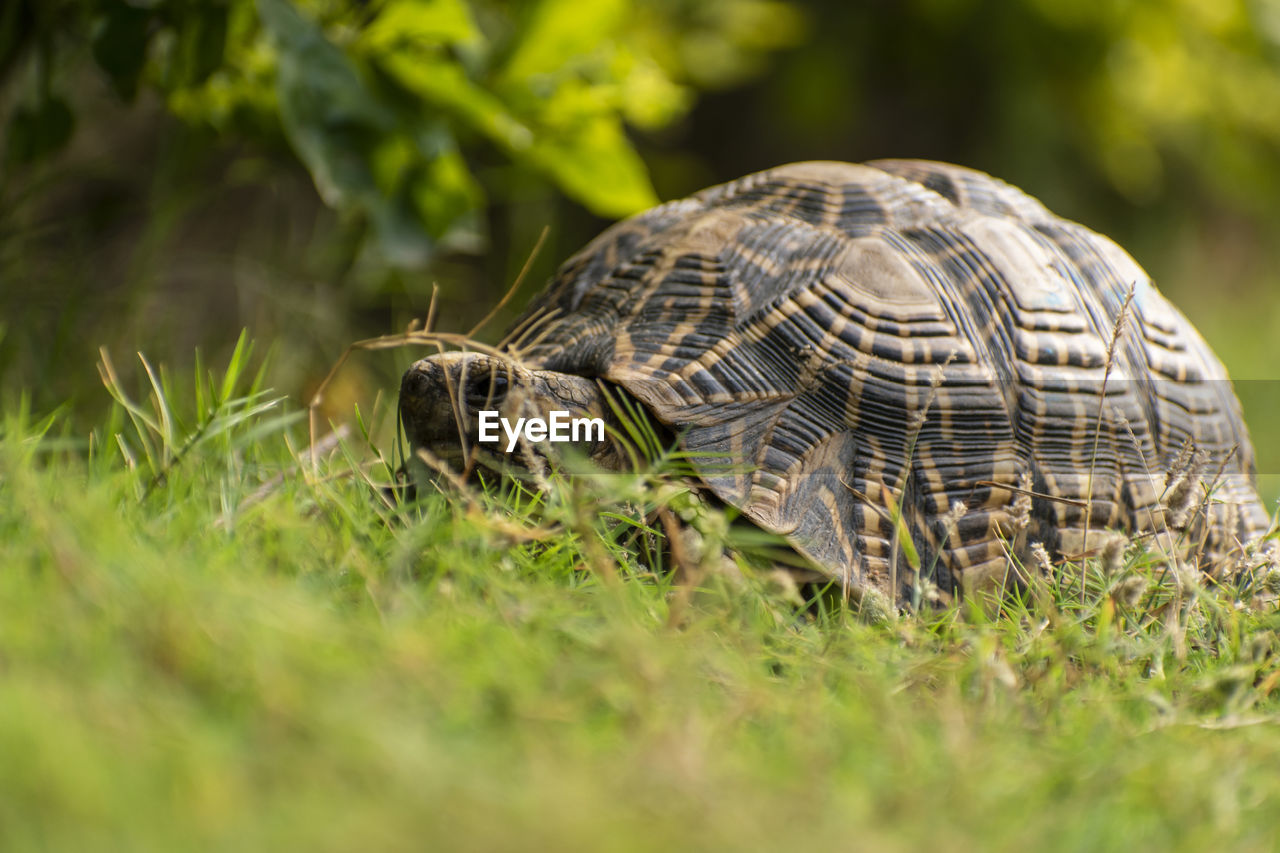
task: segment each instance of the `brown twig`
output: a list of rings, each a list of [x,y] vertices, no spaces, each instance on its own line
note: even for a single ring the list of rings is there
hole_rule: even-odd
[[[544,226],[534,246],[521,269],[506,293],[486,316],[468,333],[468,337],[473,337],[491,321],[512,298],[524,281],[543,245],[549,232],[549,227]]]

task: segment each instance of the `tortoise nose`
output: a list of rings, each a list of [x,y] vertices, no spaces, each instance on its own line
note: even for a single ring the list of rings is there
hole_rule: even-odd
[[[428,361],[422,361],[413,365],[407,370],[402,378],[400,393],[400,401],[402,409],[407,403],[422,402],[433,395],[441,382],[443,372],[434,364]]]
[[[398,408],[402,422],[408,434],[417,445],[433,441],[437,433],[446,434],[453,426],[452,408],[449,403],[449,397],[443,368],[428,360],[423,360],[412,365],[402,377]]]

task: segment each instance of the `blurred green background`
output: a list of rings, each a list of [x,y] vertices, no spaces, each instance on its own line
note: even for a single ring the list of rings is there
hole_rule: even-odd
[[[243,327],[271,350],[271,384],[303,403],[349,341],[402,329],[427,313],[433,286],[440,287],[438,329],[465,331],[506,291],[546,225],[550,233],[524,292],[486,333],[493,337],[563,259],[618,216],[754,170],[805,158],[928,157],[975,166],[1021,186],[1060,213],[1110,235],[1129,249],[1205,334],[1237,380],[1265,473],[1280,472],[1280,398],[1276,363],[1280,310],[1280,1],[1250,0],[532,0],[523,3],[451,0],[9,0],[0,7],[0,118],[4,122],[0,217],[0,405],[27,394],[41,411],[66,404],[77,422],[92,424],[109,403],[94,369],[102,345],[123,365],[134,349],[179,368],[196,352],[223,359]],[[330,396],[330,415],[395,390],[399,371],[415,353],[357,357]],[[1273,475],[1262,488],[1274,500],[1280,483]]]

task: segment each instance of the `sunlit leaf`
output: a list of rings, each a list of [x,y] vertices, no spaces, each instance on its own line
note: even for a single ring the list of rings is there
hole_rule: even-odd
[[[637,58],[628,53],[618,55],[615,61],[616,66],[625,66],[625,72],[620,67],[617,74],[621,81],[619,85],[619,105],[625,119],[634,126],[648,130],[656,130],[669,124],[685,113],[692,104],[693,92],[687,87],[676,84],[653,60]]]
[[[364,30],[361,37],[369,49],[376,51],[394,50],[405,44],[425,45],[474,42],[480,39],[480,35],[472,19],[471,12],[464,0],[389,0],[379,11],[373,23]]]
[[[450,239],[453,244],[476,250],[482,237],[482,227],[476,214],[484,200],[483,192],[469,170],[460,153],[456,149],[439,153],[427,161],[426,166],[409,187],[416,211],[433,236]]]
[[[448,111],[468,126],[512,152],[526,151],[534,141],[531,129],[509,113],[505,105],[494,95],[471,82],[460,66],[434,54],[418,51],[401,51],[382,58],[380,66],[404,86],[430,105]]]
[[[600,216],[622,217],[654,205],[657,201],[644,164],[627,139],[618,120],[608,116],[602,116],[575,130],[571,136],[539,139],[532,153],[532,161],[556,179],[564,191]]]
[[[623,23],[628,4],[622,0],[595,0],[585,3],[578,0],[542,0],[536,6],[519,46],[504,69],[505,75],[512,79],[525,80],[535,75],[546,74],[560,69],[570,62],[579,61],[599,50],[618,32]]]

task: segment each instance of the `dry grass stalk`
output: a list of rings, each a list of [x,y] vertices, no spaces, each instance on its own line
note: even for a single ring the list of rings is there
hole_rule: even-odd
[[[1088,476],[1086,484],[1086,507],[1084,517],[1084,527],[1081,549],[1087,552],[1092,510],[1094,476],[1103,420],[1106,409],[1106,391],[1114,363],[1117,347],[1124,330],[1136,288],[1135,283],[1130,285],[1112,328],[1112,332],[1108,345],[1098,403],[1098,414],[1095,425]]]

